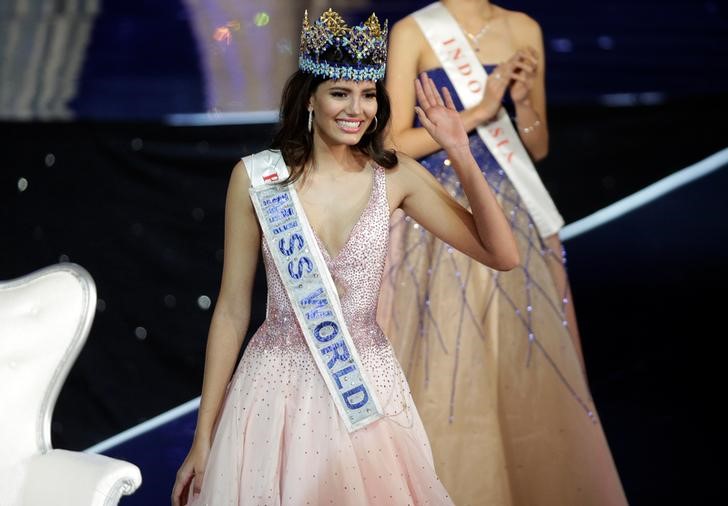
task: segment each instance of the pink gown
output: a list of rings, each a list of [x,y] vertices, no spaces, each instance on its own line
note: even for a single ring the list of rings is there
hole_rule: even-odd
[[[338,290],[345,319],[364,366],[373,382],[386,416],[362,429],[349,434],[339,415],[302,335],[265,241],[262,246],[268,285],[267,318],[252,338],[232,379],[217,426],[200,494],[191,501],[194,506],[238,505],[444,505],[453,503],[435,473],[430,444],[412,400],[406,380],[389,342],[376,323],[376,307],[388,244],[389,218],[384,169],[372,164],[373,180],[369,201],[341,251],[333,259],[319,239],[320,246]]]

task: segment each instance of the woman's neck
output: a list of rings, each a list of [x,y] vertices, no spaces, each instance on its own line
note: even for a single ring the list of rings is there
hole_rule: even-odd
[[[488,0],[442,0],[441,2],[453,15],[459,19],[468,19],[491,18],[494,7]]]
[[[313,145],[312,156],[317,172],[340,172],[357,171],[361,169],[362,165],[361,155],[350,146],[345,144],[329,144],[317,135],[315,135]]]

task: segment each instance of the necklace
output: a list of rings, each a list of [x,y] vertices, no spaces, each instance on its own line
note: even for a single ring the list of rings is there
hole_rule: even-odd
[[[476,47],[479,43],[479,39],[486,33],[490,26],[490,22],[486,22],[480,30],[475,34],[473,34],[465,30],[464,31],[466,35]],[[475,49],[478,50],[480,49]]]
[[[460,25],[463,31],[469,40],[470,40],[471,44],[476,52],[480,52],[480,39],[486,34],[490,27],[490,25],[493,20],[493,10],[491,7],[489,14],[488,19],[477,33],[473,34],[466,30]]]

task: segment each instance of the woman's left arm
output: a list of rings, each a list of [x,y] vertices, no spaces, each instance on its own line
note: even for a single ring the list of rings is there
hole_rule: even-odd
[[[447,89],[443,89],[444,101],[439,94],[433,82],[423,73],[415,85],[419,106],[416,111],[422,124],[447,153],[451,164],[458,176],[471,208],[472,213],[456,202],[427,170],[411,158],[400,156],[399,170],[392,174],[400,191],[400,207],[411,217],[442,240],[489,267],[500,270],[509,270],[517,266],[520,261],[518,250],[509,224],[471,153],[467,135]]]
[[[514,28],[514,35],[520,47],[517,68],[510,86],[510,95],[515,106],[516,118],[516,126],[519,135],[526,149],[535,161],[540,161],[547,156],[549,148],[549,134],[546,113],[545,74],[545,60],[542,33],[540,26],[536,21],[522,13],[513,13],[511,23]]]

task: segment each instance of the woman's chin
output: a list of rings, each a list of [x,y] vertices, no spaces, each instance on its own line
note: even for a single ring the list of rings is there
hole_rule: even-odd
[[[340,130],[330,135],[321,135],[322,139],[325,140],[328,144],[337,145],[341,144],[342,145],[354,146],[358,144],[361,140],[364,134],[362,130],[355,132],[345,132]]]

